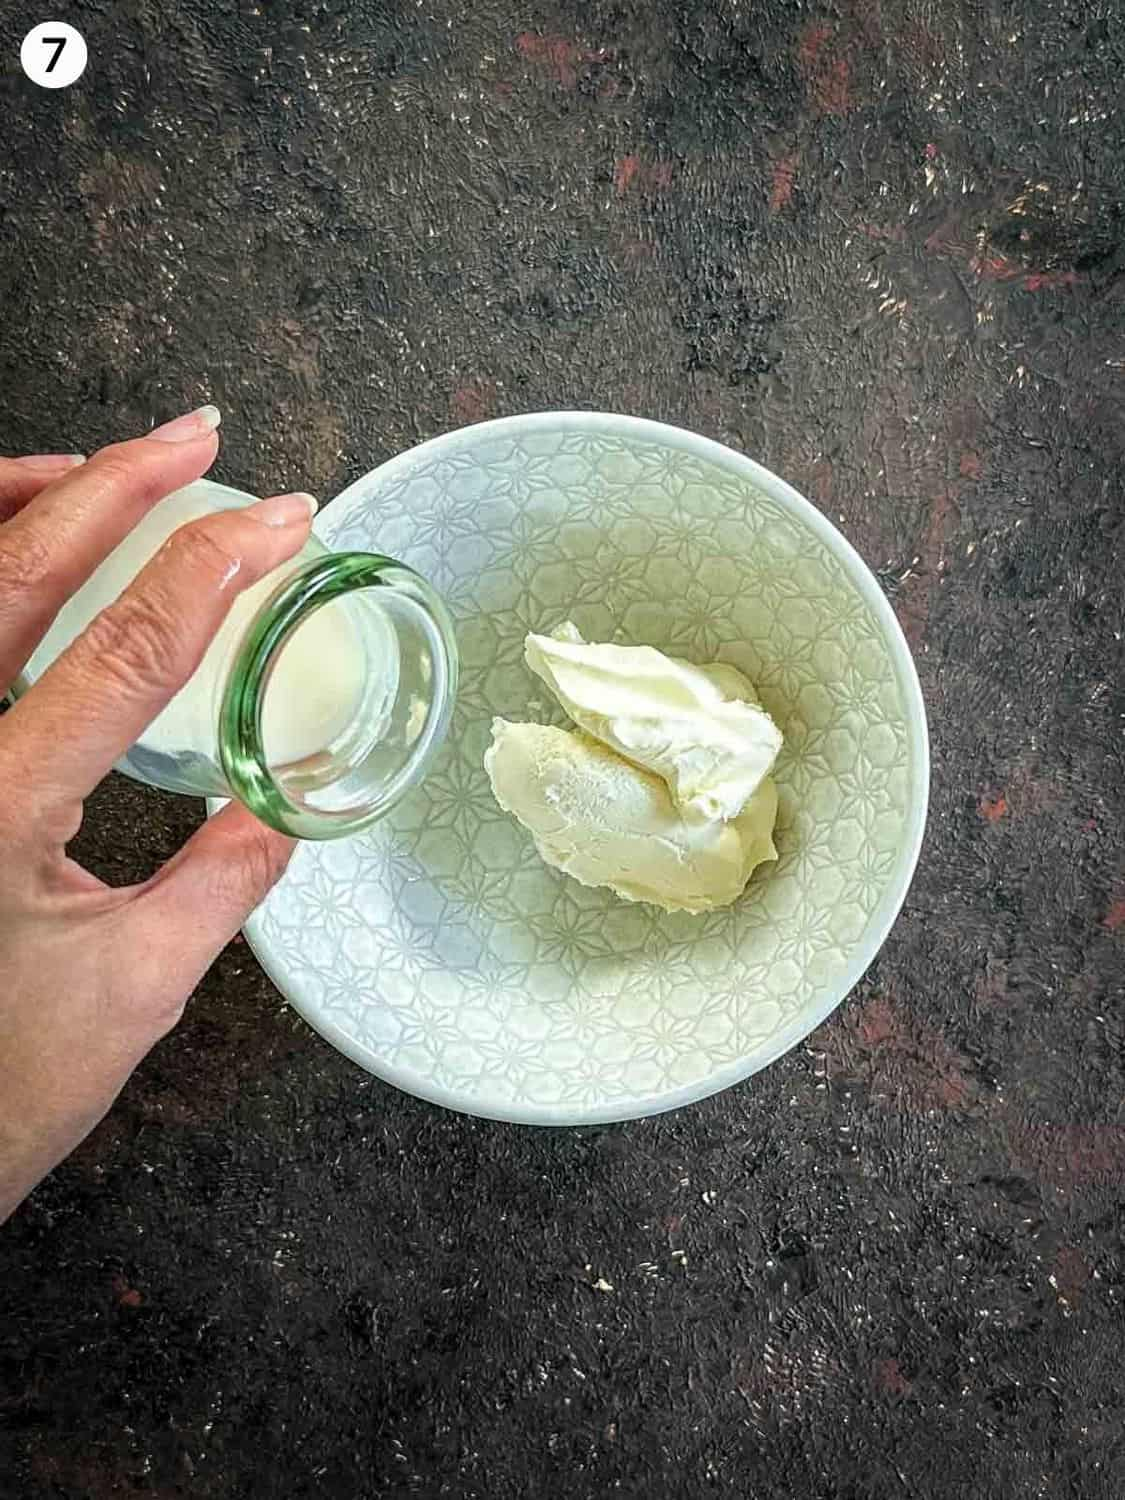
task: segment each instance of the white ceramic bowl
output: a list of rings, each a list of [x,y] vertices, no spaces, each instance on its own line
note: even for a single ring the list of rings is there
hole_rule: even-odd
[[[929,788],[924,704],[906,642],[874,577],[836,528],[789,485],[746,457],[689,432],[631,417],[566,411],[502,419],[446,434],[392,460],[347,489],[321,516],[316,529],[330,546],[383,551],[416,567],[442,591],[456,620],[464,674],[449,744],[426,783],[374,830],[352,841],[302,845],[286,878],[251,919],[246,933],[263,966],[303,1016],[333,1044],[388,1082],[442,1105],[496,1118],[540,1124],[586,1124],[650,1114],[686,1104],[743,1079],[775,1059],[825,1019],[871,963],[902,904],[921,845]],[[650,644],[696,661],[729,660],[747,672],[786,737],[779,767],[778,863],[761,867],[735,908],[703,916],[671,915],[580,886],[540,863],[528,835],[494,803],[482,765],[493,714],[565,721],[521,661],[525,632],[547,630],[569,616],[589,639]]]

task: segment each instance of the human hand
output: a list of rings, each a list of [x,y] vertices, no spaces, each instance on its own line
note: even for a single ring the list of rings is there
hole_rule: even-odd
[[[178,1020],[193,986],[281,874],[294,845],[234,803],[208,822],[162,870],[140,886],[113,890],[67,857],[66,848],[81,824],[83,799],[192,674],[237,594],[299,551],[307,539],[312,511],[306,496],[288,495],[262,501],[252,508],[209,515],[176,531],[120,598],[93,621],[0,721],[0,1220],[103,1117],[136,1063]],[[59,609],[155,502],[205,473],[216,457],[218,411],[208,406],[136,440],[107,447],[87,461],[61,456],[0,460],[0,694],[12,682]]]

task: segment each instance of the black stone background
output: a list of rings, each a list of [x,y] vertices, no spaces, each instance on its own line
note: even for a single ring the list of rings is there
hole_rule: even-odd
[[[381,460],[451,425],[560,405],[623,410],[681,423],[746,450],[791,480],[836,519],[887,586],[914,645],[931,716],[934,775],[930,831],[913,891],[881,958],[831,1022],[764,1075],[674,1117],[567,1133],[516,1128],[444,1114],[367,1078],[293,1018],[240,943],[222,954],[176,1033],[143,1066],[106,1122],[0,1234],[0,1495],[29,1497],[567,1497],[1117,1497],[1123,1492],[1125,1081],[1122,674],[1125,412],[1125,19],[1117,0],[482,0],[86,1],[39,8],[0,0],[0,395],[7,452],[93,446],[213,398],[226,413],[218,477],[263,492],[301,485],[326,497]],[[113,779],[93,798],[79,851],[101,875],[124,882],[153,870],[199,821],[199,807]],[[22,31],[49,14],[80,26],[92,58],[84,79],[59,95],[33,89],[15,64]]]

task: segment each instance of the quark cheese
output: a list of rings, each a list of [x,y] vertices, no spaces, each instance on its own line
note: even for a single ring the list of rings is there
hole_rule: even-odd
[[[524,647],[527,665],[542,679],[577,726],[636,765],[660,777],[684,817],[710,820],[735,818],[773,766],[782,745],[782,735],[768,714],[757,704],[752,686],[736,668],[722,663],[701,667],[666,655],[652,647],[586,643],[569,621],[549,635],[529,634]]]
[[[764,779],[738,814],[728,821],[685,819],[662,779],[621,756],[586,733],[530,723],[510,723],[498,717],[484,762],[498,803],[530,831],[543,861],[588,886],[607,886],[625,900],[649,902],[669,911],[703,912],[735,902],[757,864],[777,857],[772,837],[777,805],[777,792],[771,779]]]
[[[721,662],[698,667],[650,648],[591,644],[568,622],[549,635],[529,634],[524,647],[527,661],[578,727],[575,731],[496,718],[485,764],[497,802],[530,831],[543,861],[589,886],[608,886],[624,899],[651,903],[670,911],[704,912],[735,902],[757,864],[778,858],[772,837],[778,794],[769,773],[783,741],[779,730],[756,700],[752,686],[737,669]]]

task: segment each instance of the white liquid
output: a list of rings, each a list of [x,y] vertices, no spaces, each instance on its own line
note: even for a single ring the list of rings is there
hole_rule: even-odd
[[[368,657],[351,613],[338,601],[318,609],[292,636],[277,658],[263,703],[262,738],[268,762],[275,767],[290,764],[324,749],[350,724],[363,693]],[[34,681],[101,610],[114,601],[178,526],[241,500],[237,492],[227,491],[225,498],[207,483],[180,489],[153,508],[61,611],[28,663],[27,676]],[[298,557],[239,595],[196,672],[140,738],[146,748],[169,755],[197,754],[217,761],[217,722],[223,688],[236,650],[247,628],[273,590],[302,559]]]

